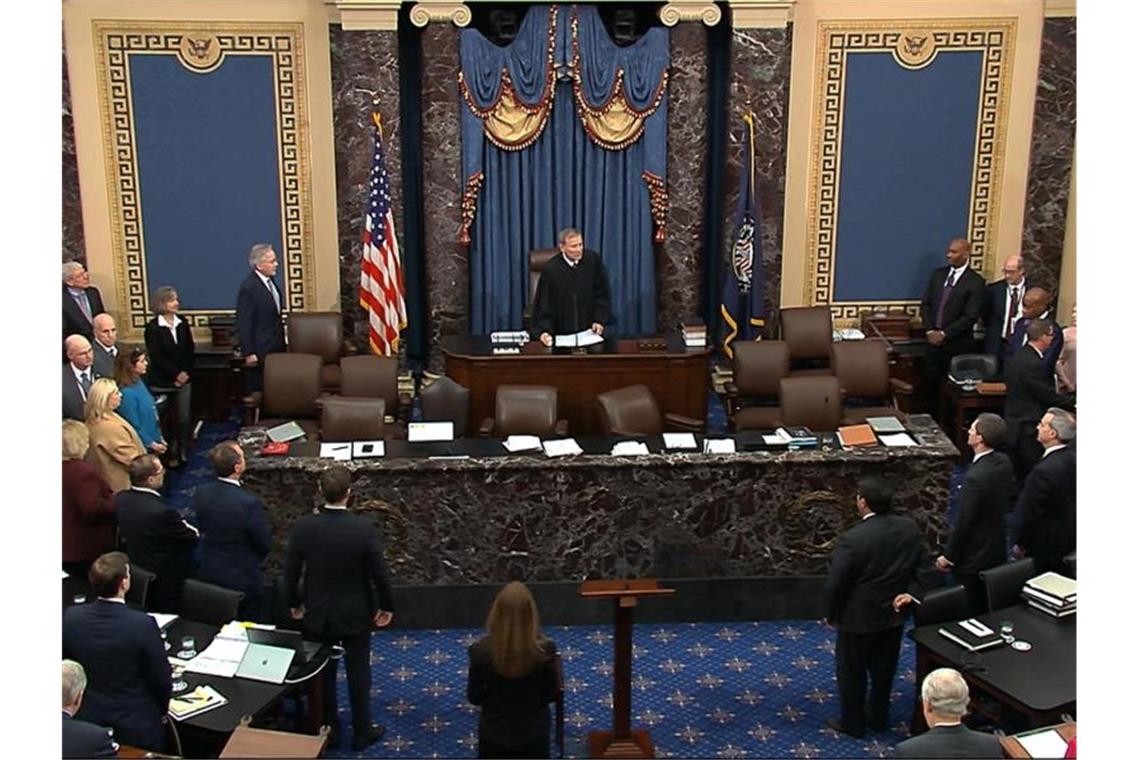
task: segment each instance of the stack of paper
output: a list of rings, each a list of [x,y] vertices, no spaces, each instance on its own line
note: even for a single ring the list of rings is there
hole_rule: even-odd
[[[685,432],[666,432],[662,434],[666,449],[697,450],[697,445],[695,437],[693,433]]]
[[[647,455],[650,453],[645,443],[640,441],[621,441],[614,444],[611,451],[611,455],[616,456],[628,456]]]
[[[352,445],[352,456],[354,459],[383,457],[385,454],[385,445],[383,440],[375,440],[373,441],[355,441]]]
[[[542,448],[548,457],[570,456],[582,454],[583,451],[572,437],[564,439],[555,439],[542,442]]]
[[[735,441],[731,438],[719,439],[705,438],[703,450],[705,454],[732,454],[736,452]]]
[[[557,335],[553,338],[555,347],[584,347],[603,342],[604,338],[589,329],[577,333],[562,335]]]
[[[249,645],[247,640],[241,639],[229,638],[218,635],[205,650],[186,663],[185,670],[189,672],[226,677],[233,677],[239,667]]]
[[[1076,613],[1076,581],[1053,572],[1047,572],[1026,581],[1021,593],[1031,607],[1057,618],[1067,617]]]
[[[510,435],[503,443],[504,447],[509,451],[513,453],[524,451],[541,450],[542,444],[538,436],[528,435]]]
[[[192,717],[224,705],[228,700],[211,685],[202,685],[183,695],[172,697],[169,702],[168,711],[170,716],[179,721]]]
[[[906,432],[891,434],[880,434],[879,439],[882,444],[889,447],[904,447],[917,445],[913,438]]]
[[[352,453],[352,444],[347,442],[341,443],[327,443],[323,442],[320,444],[319,457],[332,459],[336,461],[350,461]]]

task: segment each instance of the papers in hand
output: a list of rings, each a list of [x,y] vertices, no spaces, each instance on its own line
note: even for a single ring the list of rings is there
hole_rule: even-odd
[[[693,433],[687,432],[664,432],[663,436],[665,447],[668,449],[697,450],[697,443]]]
[[[503,443],[504,447],[511,452],[542,450],[542,444],[538,436],[528,435],[510,435]]]
[[[647,455],[650,453],[645,443],[638,441],[621,441],[614,444],[611,451],[611,455],[616,456],[626,456]]]
[[[204,684],[185,694],[171,698],[168,708],[168,713],[176,720],[182,720],[208,711],[225,704],[228,700],[212,686]]]
[[[542,448],[548,457],[570,456],[575,455],[582,454],[583,451],[572,437],[565,439],[555,439],[542,442]]]
[[[884,446],[893,447],[897,447],[916,446],[917,444],[913,438],[906,432],[891,434],[884,434],[879,436],[879,439]]]
[[[352,458],[370,458],[383,457],[385,454],[384,440],[378,440],[376,441],[356,441],[352,443]]]
[[[554,336],[554,347],[568,347],[570,348],[590,346],[604,341],[603,336],[594,333],[590,328],[573,334],[559,335]]]
[[[736,452],[735,442],[732,438],[716,439],[706,438],[704,441],[703,452],[707,454],[732,454]]]
[[[350,461],[352,456],[352,443],[320,443],[319,457],[332,459],[338,461]]]

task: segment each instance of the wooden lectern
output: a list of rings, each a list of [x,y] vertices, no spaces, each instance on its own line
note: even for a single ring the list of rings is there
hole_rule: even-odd
[[[580,596],[587,598],[609,598],[615,601],[614,635],[613,696],[613,727],[611,731],[591,731],[586,739],[590,758],[654,758],[652,743],[647,730],[630,730],[633,610],[640,596],[673,596],[675,589],[660,588],[656,579],[638,579],[634,580],[588,580],[583,582],[579,590]]]

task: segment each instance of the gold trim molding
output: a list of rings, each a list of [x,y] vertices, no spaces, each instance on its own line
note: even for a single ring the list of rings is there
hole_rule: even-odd
[[[324,0],[329,9],[329,23],[339,23],[345,30],[367,30],[396,31],[398,27],[399,10],[401,5],[400,0]]]
[[[1075,18],[1077,15],[1077,4],[1076,0],[1045,0],[1044,7],[1044,15],[1046,18],[1059,17],[1070,17]]]
[[[792,21],[794,7],[798,0],[728,0],[733,28],[737,29],[752,28],[784,28]]]
[[[410,20],[415,26],[424,27],[430,22],[450,22],[459,27],[465,27],[471,22],[472,16],[471,11],[464,2],[455,2],[451,0],[421,0],[412,9],[410,13]]]
[[[661,22],[668,27],[672,27],[683,21],[701,21],[707,26],[715,26],[722,17],[722,10],[714,3],[698,0],[679,0],[674,2],[669,2],[659,9],[658,16]]]

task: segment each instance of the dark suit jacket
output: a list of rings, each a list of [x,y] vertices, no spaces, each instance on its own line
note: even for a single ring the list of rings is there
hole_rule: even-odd
[[[489,636],[484,637],[468,648],[469,660],[467,699],[471,704],[481,706],[479,737],[482,742],[504,747],[520,746],[548,738],[550,722],[549,703],[555,699],[557,690],[556,651],[554,643],[546,638],[542,643],[543,658],[531,672],[516,678],[504,677],[494,670]]]
[[[1028,474],[1020,495],[1014,519],[1014,543],[1023,548],[1027,555],[1035,559],[1042,568],[1054,568],[1060,565],[1060,559],[1076,548],[1076,453],[1070,446],[1046,455]]]
[[[1012,462],[1006,454],[995,451],[984,456],[967,471],[959,498],[958,517],[942,554],[954,564],[954,569],[959,573],[973,574],[1004,563],[1006,558],[1005,512],[1009,509],[1015,486],[1015,477]]]
[[[93,325],[71,295],[67,285],[63,285],[63,339],[73,334],[80,334],[93,341]],[[86,291],[91,311],[92,318],[96,315],[105,311],[100,293],[96,287],[87,287]]]
[[[171,671],[157,625],[148,615],[115,602],[97,600],[88,604],[72,606],[64,611],[62,628],[63,656],[83,664],[88,680],[88,685],[78,718],[113,728],[119,742],[149,749],[163,749],[164,731],[160,720],[166,712],[172,690]]]
[[[62,465],[62,526],[63,544],[62,561],[67,562],[91,561],[107,552],[114,550],[116,521],[111,489],[99,473],[84,460],[63,460]]]
[[[255,354],[263,361],[266,354],[285,351],[285,342],[283,325],[273,297],[256,272],[252,270],[242,283],[238,293],[236,316],[238,336],[242,355]],[[278,285],[278,291],[282,301],[282,309],[285,305],[284,294]]]
[[[1009,298],[1009,285],[1003,277],[1002,279],[986,285],[986,289],[982,315],[985,331],[984,352],[998,357],[1000,362],[1004,357],[1005,351],[1005,343],[1002,339],[1005,313]],[[1036,285],[1025,278],[1019,287],[1019,296],[1022,301],[1026,291]]]
[[[92,340],[91,343],[93,351],[93,366],[97,377],[114,377],[114,369],[115,357],[96,340]]]
[[[70,363],[65,361],[62,370],[62,416],[66,419],[72,419],[82,422],[84,421],[84,399],[81,390]],[[92,372],[92,381],[103,376],[93,366],[90,371]]]
[[[955,726],[937,726],[924,733],[901,742],[895,748],[895,758],[1004,758],[999,739],[995,735],[972,730],[963,725],[959,724]]]
[[[1053,337],[1050,344],[1043,353],[1041,360],[1046,366],[1050,377],[1054,375],[1056,365],[1064,345],[1063,330],[1055,320],[1047,318],[1053,327]],[[1026,343],[1026,330],[1030,320],[1023,317],[1017,321],[1009,343],[1006,347],[1006,353],[1003,361],[1006,361]]]
[[[112,740],[112,729],[74,718],[66,712],[62,712],[62,758],[115,757],[118,750]]]
[[[1074,398],[1071,394],[1057,394],[1053,376],[1033,347],[1027,345],[1021,347],[1007,362],[1004,375],[1007,392],[1003,415],[1010,427],[1010,436],[1014,437],[1022,423],[1039,421],[1048,408],[1054,406],[1072,410]]]
[[[264,585],[262,562],[271,549],[272,537],[260,499],[239,486],[216,479],[198,487],[194,497],[194,507],[201,536],[201,547],[199,557],[198,578],[228,588],[243,591],[247,597],[260,596]]]
[[[544,266],[537,284],[532,307],[532,332],[535,337],[546,331],[552,335],[572,333],[587,329],[595,322],[605,325],[611,321],[610,291],[607,274],[600,255],[590,250],[585,250],[577,266],[570,267],[561,253],[554,255]]]
[[[179,512],[152,493],[130,489],[116,494],[115,501],[121,539],[132,562],[156,573],[157,578],[152,582],[149,593],[149,606],[162,610],[175,608],[179,601],[184,579],[194,576],[194,563],[193,550],[197,542],[197,535],[184,524]]]
[[[297,520],[291,532],[287,550],[284,571],[291,607],[305,606],[303,622],[307,633],[322,638],[336,638],[366,635],[373,629],[372,618],[377,609],[394,611],[388,577],[377,530],[370,520],[343,510],[320,509],[319,513],[306,515]],[[303,596],[297,589],[303,568],[304,572]]]
[[[144,331],[144,338],[149,360],[149,367],[145,379],[147,385],[152,388],[173,388],[175,377],[181,372],[191,373],[193,367],[195,346],[189,323],[183,317],[176,329],[178,342],[175,342],[170,330],[164,326],[159,325],[157,317],[146,324]]]
[[[912,518],[887,512],[863,519],[843,534],[833,555],[826,590],[828,620],[840,630],[852,633],[869,633],[884,630],[904,624],[902,615],[893,611],[891,602],[902,592],[920,593],[915,585],[916,574],[924,558],[923,538]]]
[[[942,329],[945,334],[944,348],[952,355],[971,351],[973,345],[973,327],[982,312],[985,296],[985,282],[979,274],[967,267],[955,284],[943,311]],[[938,329],[936,321],[944,283],[951,268],[947,265],[933,270],[922,300],[922,313],[924,330]]]

